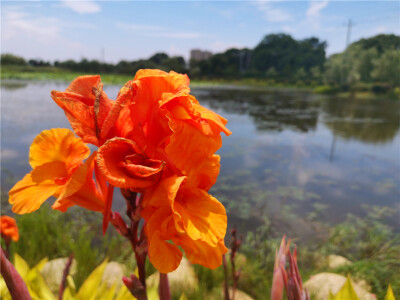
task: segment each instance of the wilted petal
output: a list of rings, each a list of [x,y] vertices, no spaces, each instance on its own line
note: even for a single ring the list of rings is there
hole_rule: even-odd
[[[65,112],[76,134],[80,136],[85,142],[99,145],[100,131],[103,124],[110,111],[112,104],[112,102],[103,91],[100,76],[96,75],[97,76],[81,76],[75,79],[67,89],[65,92],[52,91],[52,98]]]

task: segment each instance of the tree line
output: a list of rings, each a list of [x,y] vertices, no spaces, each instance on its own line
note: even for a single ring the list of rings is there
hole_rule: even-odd
[[[1,66],[14,65],[40,67],[55,67],[75,72],[96,73],[134,74],[138,70],[144,68],[157,68],[167,71],[172,70],[182,73],[188,73],[192,79],[236,79],[251,78],[265,80],[274,83],[305,85],[319,85],[324,84],[344,90],[356,87],[362,89],[373,84],[378,84],[378,89],[389,89],[400,86],[400,37],[395,35],[386,35],[382,34],[368,39],[362,39],[353,43],[343,52],[326,57],[326,42],[314,37],[301,40],[297,40],[286,34],[269,34],[264,37],[257,46],[252,49],[246,48],[241,49],[233,48],[221,53],[217,53],[205,60],[190,60],[188,64],[182,56],[169,56],[164,53],[157,53],[147,59],[142,59],[134,61],[123,60],[115,64],[106,63],[95,60],[83,59],[79,62],[72,60],[49,62],[31,59],[27,61],[23,58],[10,54],[1,54]]]

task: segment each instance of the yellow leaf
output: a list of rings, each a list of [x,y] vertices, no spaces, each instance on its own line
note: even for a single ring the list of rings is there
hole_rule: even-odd
[[[98,290],[103,292],[99,293],[97,293],[98,297],[97,299],[100,299],[100,296],[102,300],[113,300],[115,295],[116,289],[116,283],[111,286],[113,287],[109,288],[108,288],[106,283],[103,283],[101,289]]]
[[[159,300],[159,297],[158,288],[154,287],[151,287],[147,289],[147,292],[148,300]]]
[[[70,290],[71,292],[76,293],[76,287],[72,276],[70,275],[68,275],[67,278],[67,286]]]
[[[14,257],[14,266],[17,271],[25,282],[26,282],[28,278],[29,266],[23,258],[17,254],[15,254]]]
[[[34,290],[41,300],[55,300],[56,298],[52,293],[48,286],[46,284],[43,278],[38,269],[32,269],[38,273],[35,276],[34,280],[31,281],[31,285]]]
[[[63,296],[63,300],[76,300],[76,299],[73,295],[73,293],[70,288],[71,287],[66,287],[66,289],[64,291]]]
[[[96,298],[97,291],[100,285],[101,279],[108,261],[108,259],[106,259],[103,263],[98,266],[89,276],[82,285],[77,295],[76,295],[78,299],[85,300],[97,299]]]
[[[40,272],[44,267],[47,262],[48,262],[48,258],[46,257],[44,258],[35,266],[33,267],[36,269]]]
[[[123,284],[120,289],[117,295],[116,296],[115,300],[132,300],[136,299],[130,292],[124,284]]]
[[[180,296],[179,300],[188,300],[185,294],[184,293]]]
[[[342,299],[351,300],[360,300],[354,290],[351,281],[350,277],[348,274],[346,282],[344,284],[337,294],[332,299],[330,296],[330,300],[344,300]]]
[[[385,296],[384,300],[395,300],[394,294],[390,284],[389,284],[387,292]]]
[[[12,300],[9,292],[5,282],[3,278],[0,275],[0,299],[7,300]]]

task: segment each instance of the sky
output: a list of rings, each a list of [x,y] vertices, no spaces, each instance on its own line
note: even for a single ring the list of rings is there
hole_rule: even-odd
[[[113,63],[123,60],[145,59],[158,52],[164,52],[170,55],[178,55],[188,59],[192,48],[208,50],[214,53],[222,52],[230,48],[254,48],[265,35],[273,33],[287,33],[299,40],[313,36],[327,42],[327,55],[343,51],[346,46],[346,36],[349,22],[351,18],[350,42],[383,33],[400,35],[400,1],[335,1],[329,0],[309,1],[168,1],[10,1],[1,0],[1,53],[12,53],[29,59],[33,58],[49,61],[87,58]]]

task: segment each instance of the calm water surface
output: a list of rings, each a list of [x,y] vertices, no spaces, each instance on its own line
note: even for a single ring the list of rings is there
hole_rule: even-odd
[[[231,87],[217,88],[193,88],[192,92],[202,104],[212,109],[228,119],[228,127],[233,133],[230,137],[223,137],[223,145],[219,152],[222,166],[218,181],[210,191],[227,207],[230,226],[236,225],[242,233],[256,228],[268,218],[277,236],[284,233],[307,240],[326,235],[327,228],[343,221],[348,213],[365,215],[367,206],[388,206],[394,213],[386,221],[400,231],[400,102],[377,100],[354,100],[325,97],[294,91],[265,91]],[[70,126],[62,110],[50,98],[50,90],[65,90],[67,83],[4,82],[1,88],[1,129],[2,193],[7,193],[10,187],[29,170],[28,157],[29,146],[36,135],[45,129]],[[116,97],[119,87],[106,85],[105,91],[112,98]],[[115,202],[115,209],[122,207],[122,198]]]

